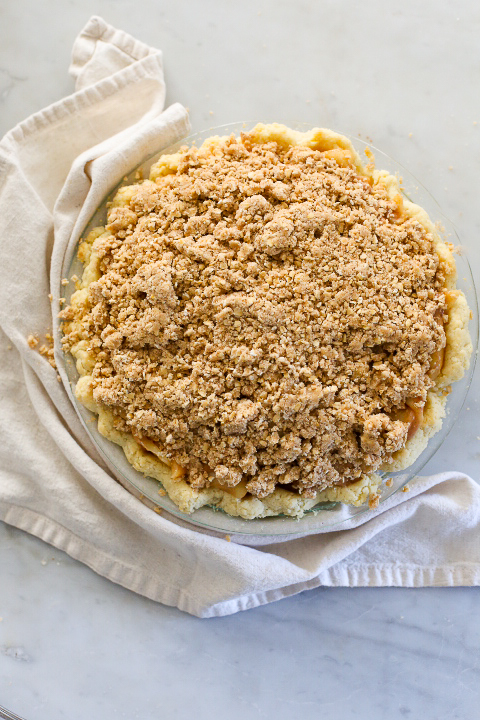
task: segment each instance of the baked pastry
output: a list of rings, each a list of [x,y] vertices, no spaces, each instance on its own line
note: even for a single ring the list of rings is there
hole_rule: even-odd
[[[120,188],[108,209],[107,225],[93,230],[78,248],[85,272],[62,315],[65,349],[74,356],[79,374],[75,395],[98,416],[99,432],[122,447],[128,460],[137,470],[160,481],[173,502],[186,514],[209,504],[246,519],[281,514],[299,517],[322,500],[354,504],[377,503],[382,472],[403,469],[415,460],[441,425],[448,389],[464,374],[472,349],[468,329],[469,311],[464,295],[457,289],[454,256],[423,209],[403,198],[397,178],[374,167],[373,157],[365,167],[348,139],[323,128],[300,134],[278,124],[260,125],[238,137],[212,137],[201,145],[163,156],[151,168],[150,179]]]

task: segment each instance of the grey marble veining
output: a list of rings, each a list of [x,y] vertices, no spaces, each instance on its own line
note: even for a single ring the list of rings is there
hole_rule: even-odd
[[[0,569],[2,580],[2,619],[0,626],[0,700],[28,718],[78,720],[90,718],[188,718],[193,710],[198,720],[208,720],[214,713],[234,718],[323,718],[327,720],[367,718],[430,718],[437,720],[477,718],[480,685],[478,604],[480,589],[319,589],[262,608],[226,618],[202,621],[137,596],[102,579],[64,555],[17,530],[0,527]]]
[[[164,718],[205,720],[213,715],[240,718],[394,720],[474,720],[480,716],[480,589],[319,589],[232,617],[202,621],[141,598],[99,577],[65,555],[15,529],[0,524],[0,702],[29,720],[142,719]],[[242,4],[208,0],[202,3],[119,0],[21,1],[3,4],[0,28],[0,134],[31,113],[73,91],[73,83],[67,72],[74,37],[93,12],[163,51],[169,102],[180,101],[189,107],[194,130],[238,120],[298,120],[332,127],[365,139],[405,165],[428,188],[457,228],[478,278],[480,267],[478,173],[480,158],[480,8],[471,0],[455,4],[434,0],[394,2],[342,0],[245,0]],[[462,416],[441,449],[426,467],[426,473],[455,467],[478,479],[480,460],[480,377],[478,369]]]

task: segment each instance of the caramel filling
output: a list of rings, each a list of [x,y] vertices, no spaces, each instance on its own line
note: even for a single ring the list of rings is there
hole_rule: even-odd
[[[444,364],[445,354],[445,348],[441,349],[436,351],[432,355],[430,364],[430,368],[428,372],[429,377],[434,381],[440,374]]]
[[[415,434],[420,426],[423,416],[423,406],[419,408],[417,407],[412,407],[407,404],[405,408],[396,410],[392,413],[392,420],[399,420],[409,425],[407,436],[407,441],[411,439]]]
[[[172,478],[175,480],[181,480],[185,475],[185,469],[179,464],[177,462],[166,457],[155,443],[149,439],[141,436],[133,432],[132,434],[137,443],[141,445],[144,449],[158,457],[163,463],[170,467],[172,474]]]
[[[443,367],[445,359],[445,346],[432,354],[428,374],[431,379],[434,380],[439,376]],[[444,327],[443,317],[443,313],[437,311],[434,316],[437,323],[443,327]],[[445,297],[448,302],[452,300],[453,291],[445,291]]]
[[[352,157],[350,153],[346,151],[339,148],[328,150],[322,153],[325,158],[331,159],[335,161],[340,167],[352,167]]]
[[[184,478],[186,474],[185,468],[175,461],[165,457],[158,446],[154,442],[149,439],[133,433],[134,438],[143,448],[157,457],[164,463],[170,467],[173,480],[180,480]],[[228,493],[238,499],[244,498],[248,493],[246,486],[246,481],[240,481],[236,486],[229,486],[221,482],[214,478],[211,482],[211,488],[220,489]]]
[[[211,483],[211,487],[216,489],[220,489],[230,494],[237,499],[241,499],[245,497],[248,493],[246,486],[246,482],[242,479],[236,486],[229,486],[220,482],[214,478]]]

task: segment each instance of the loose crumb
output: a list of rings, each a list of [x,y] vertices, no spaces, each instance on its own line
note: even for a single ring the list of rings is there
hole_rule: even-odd
[[[408,485],[406,485],[402,488],[402,492],[407,493],[411,490],[410,489]]]
[[[379,506],[380,496],[377,494],[371,494],[369,498],[369,508],[371,509],[375,509]]]
[[[45,357],[53,368],[56,369],[56,365],[54,357],[54,353],[53,344],[48,341],[47,340],[47,344],[42,344],[38,349],[39,354]]]
[[[226,536],[225,534],[225,539],[227,542],[231,542],[231,536],[227,534]]]
[[[153,509],[155,510],[153,511],[159,515],[162,515],[163,513],[163,509],[157,506],[156,506]]]
[[[393,484],[393,478],[388,478],[385,482],[386,487],[391,487]]]
[[[27,337],[27,341],[30,347],[37,350],[39,354],[46,358],[51,366],[56,370],[56,365],[54,357],[54,339],[51,332],[47,331],[45,334],[45,342],[39,345],[40,341],[39,334],[35,333],[31,334]]]

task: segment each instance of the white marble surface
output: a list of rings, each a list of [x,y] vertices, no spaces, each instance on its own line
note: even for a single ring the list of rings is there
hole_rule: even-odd
[[[109,583],[61,553],[19,531],[0,524],[0,703],[31,720],[102,718],[209,718],[214,712],[232,718],[342,718],[450,720],[479,717],[480,653],[479,589],[320,589],[233,617],[202,621],[153,603]],[[434,0],[394,2],[343,0],[247,0],[239,4],[218,0],[163,2],[152,0],[69,0],[3,2],[0,29],[0,135],[29,114],[74,90],[67,71],[73,38],[93,12],[164,51],[169,103],[178,100],[190,108],[194,130],[241,119],[298,120],[332,127],[365,138],[407,166],[434,195],[448,217],[456,224],[478,278],[480,269],[478,174],[480,158],[480,9],[473,0],[452,4]],[[428,471],[456,468],[480,477],[480,379],[478,371],[463,414],[441,450],[427,466]]]

